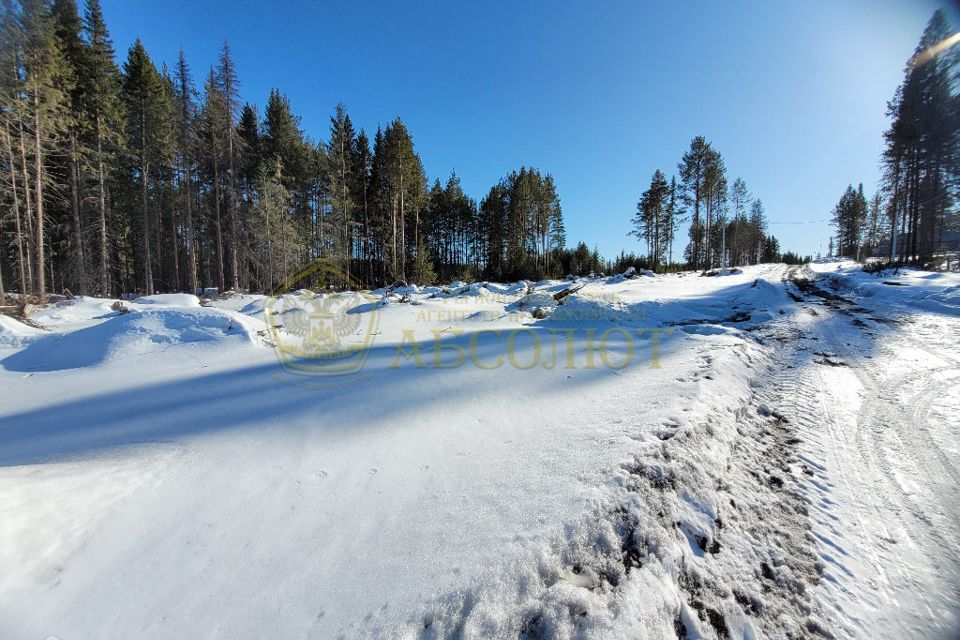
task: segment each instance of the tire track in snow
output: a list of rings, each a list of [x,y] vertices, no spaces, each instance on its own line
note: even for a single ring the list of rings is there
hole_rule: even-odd
[[[823,300],[801,296],[804,305],[815,307],[819,320],[811,324],[813,345],[840,353],[848,367],[834,370],[808,365],[816,374],[820,390],[799,389],[800,395],[834,399],[834,406],[821,406],[827,440],[820,443],[826,473],[842,482],[841,500],[827,504],[833,523],[817,522],[838,533],[861,570],[833,583],[847,601],[836,610],[845,634],[852,637],[938,637],[957,628],[956,600],[960,598],[957,531],[957,471],[931,431],[929,416],[938,400],[946,398],[955,381],[936,378],[956,373],[956,360],[914,336],[896,330],[865,337],[868,316],[852,302],[820,290],[811,282],[797,288]],[[885,368],[877,364],[886,357],[902,365],[890,344],[905,343],[927,355],[926,362],[950,363],[955,366],[915,366],[907,373],[884,378]],[[874,357],[865,357],[855,343],[868,344],[875,340]],[[822,496],[824,489],[819,483],[811,483]]]
[[[829,637],[813,595],[821,574],[804,494],[794,469],[799,463],[793,426],[768,408],[775,400],[769,380],[776,376],[769,357],[774,348],[761,346],[744,331],[738,344],[704,342],[690,355],[690,367],[677,380],[693,389],[679,394],[687,400],[677,414],[654,412],[636,424],[639,447],[633,458],[614,472],[612,484],[599,488],[598,511],[568,529],[567,535],[531,566],[519,568],[518,577],[492,577],[491,586],[443,597],[416,619],[403,637],[442,638],[485,636],[532,638],[663,638],[674,634],[679,638]],[[520,585],[518,602],[509,595],[514,578]],[[767,270],[775,278],[782,269]]]

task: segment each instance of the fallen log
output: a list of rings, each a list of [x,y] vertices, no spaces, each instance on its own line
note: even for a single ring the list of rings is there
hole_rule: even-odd
[[[562,301],[566,297],[578,291],[587,285],[584,283],[574,287],[570,287],[558,292],[553,295],[554,300],[558,302]]]

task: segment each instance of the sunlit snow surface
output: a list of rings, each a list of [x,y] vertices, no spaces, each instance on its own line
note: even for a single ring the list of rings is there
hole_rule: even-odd
[[[244,294],[202,306],[194,296],[154,296],[125,303],[131,313],[112,312],[113,300],[83,298],[37,310],[32,327],[0,316],[0,638],[78,638],[581,637],[612,638],[804,636],[826,631],[840,637],[945,637],[957,628],[958,574],[958,285],[956,274],[862,274],[851,264],[815,264],[818,287],[848,302],[829,301],[790,282],[815,273],[769,264],[714,278],[687,274],[413,288],[405,292],[372,291],[358,314],[379,313],[375,337],[360,375],[320,379],[292,374],[278,361],[268,299]],[[552,295],[579,284],[585,286],[556,306]],[[411,335],[422,350],[422,366],[409,356]],[[602,335],[609,336],[605,362],[595,350]]]

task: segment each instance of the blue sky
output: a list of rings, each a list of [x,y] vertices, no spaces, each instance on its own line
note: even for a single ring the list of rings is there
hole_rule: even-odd
[[[326,138],[333,106],[343,101],[356,125],[372,132],[398,115],[408,124],[431,181],[455,168],[468,192],[479,199],[504,174],[525,164],[554,174],[562,201],[570,243],[582,239],[608,256],[642,247],[627,235],[637,199],[657,167],[670,176],[693,135],[702,134],[723,154],[731,177],[742,176],[755,196],[762,199],[782,247],[812,254],[827,246],[829,212],[849,182],[863,182],[868,194],[876,188],[886,108],[925,24],[939,3],[922,0],[833,0],[733,2],[465,2],[279,1],[270,3],[181,0],[103,0],[104,11],[120,57],[138,35],[156,61],[172,63],[182,46],[196,78],[202,80],[224,39],[230,41],[240,76],[242,99],[262,106],[272,86],[286,91],[311,138]]]

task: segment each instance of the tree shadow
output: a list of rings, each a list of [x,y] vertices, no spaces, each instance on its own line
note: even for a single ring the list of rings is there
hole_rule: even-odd
[[[589,394],[592,386],[606,383],[617,375],[657,365],[653,350],[666,365],[691,334],[734,333],[747,339],[764,340],[754,332],[768,317],[808,311],[809,303],[791,301],[783,287],[760,282],[733,285],[699,297],[673,302],[636,304],[653,306],[643,317],[583,319],[569,322],[531,319],[517,330],[493,326],[483,336],[464,334],[420,335],[415,349],[409,344],[381,344],[370,347],[364,369],[352,375],[328,377],[290,374],[278,361],[119,390],[47,405],[0,417],[0,466],[50,462],[124,445],[171,441],[190,436],[231,430],[301,428],[306,421],[331,433],[381,428],[386,424],[400,424],[423,411],[454,406],[463,398],[484,394],[495,401],[497,395],[523,389],[527,396],[548,399],[555,393]],[[57,348],[57,342],[39,342],[7,357],[0,365],[11,371],[56,371],[55,361],[37,364],[37,357]],[[612,367],[598,358],[586,367],[587,336],[593,341],[609,331],[608,353]],[[85,341],[101,339],[96,327],[73,332]],[[90,362],[102,361],[102,344],[89,344]],[[633,359],[626,367],[616,368],[627,356],[626,336],[631,334]],[[751,314],[750,321],[725,321],[735,309]],[[572,334],[575,366],[569,367],[566,341]],[[686,323],[667,328],[667,319],[687,318]],[[125,366],[121,360],[106,366]],[[517,331],[511,345],[509,332]],[[879,326],[877,332],[895,328]]]

